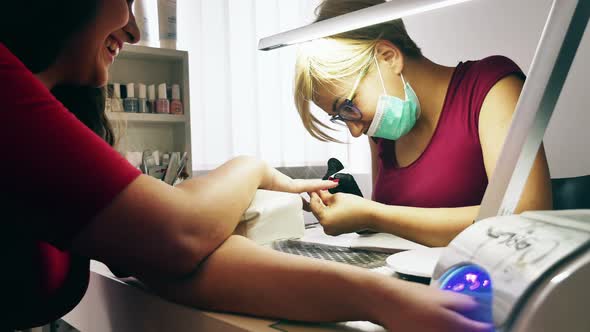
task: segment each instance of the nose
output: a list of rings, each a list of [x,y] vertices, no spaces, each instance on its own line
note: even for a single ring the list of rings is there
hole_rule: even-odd
[[[129,12],[129,19],[127,24],[123,29],[123,30],[125,32],[126,38],[128,40],[124,41],[128,43],[134,44],[140,41],[141,37],[141,34],[136,22],[136,19],[131,9]]]
[[[363,133],[363,129],[364,127],[362,122],[358,121],[347,121],[346,124],[352,136],[356,138],[356,137],[360,137]]]

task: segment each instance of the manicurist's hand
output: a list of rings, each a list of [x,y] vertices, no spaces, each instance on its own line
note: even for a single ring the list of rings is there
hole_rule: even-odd
[[[355,195],[343,193],[332,194],[327,191],[312,192],[310,204],[311,211],[323,227],[325,233],[331,235],[336,235],[364,230],[370,228],[370,218],[371,201]]]
[[[265,174],[260,189],[296,193],[300,193],[317,191],[330,189],[336,187],[338,184],[332,181],[317,179],[293,179],[273,168],[266,165],[265,168]]]

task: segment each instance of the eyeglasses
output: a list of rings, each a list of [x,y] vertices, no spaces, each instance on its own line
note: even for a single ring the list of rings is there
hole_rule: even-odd
[[[338,108],[336,114],[331,117],[330,122],[342,125],[346,125],[346,121],[357,121],[362,119],[362,113],[358,107],[352,101],[354,97],[359,85],[361,80],[366,74],[368,70],[369,66],[366,66],[359,75],[356,81],[350,94]]]

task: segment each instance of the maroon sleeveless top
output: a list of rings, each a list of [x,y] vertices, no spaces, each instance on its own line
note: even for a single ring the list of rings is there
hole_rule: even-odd
[[[500,80],[508,75],[515,74],[524,78],[524,74],[514,62],[504,56],[493,56],[477,61],[460,62],[454,70],[435,132],[425,150],[418,159],[406,167],[398,167],[395,155],[395,142],[381,138],[374,139],[378,146],[378,172],[373,192],[373,199],[378,202],[391,205],[433,208],[473,206],[480,204],[488,183],[478,132],[479,113],[483,102],[490,89]]]

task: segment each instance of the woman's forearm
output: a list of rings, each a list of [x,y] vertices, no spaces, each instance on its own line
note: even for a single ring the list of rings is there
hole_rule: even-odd
[[[360,268],[281,253],[259,246],[241,236],[232,236],[203,263],[194,275],[181,282],[163,283],[146,281],[159,295],[179,303],[203,309],[242,313],[266,317],[280,317],[284,319],[312,321],[378,320],[368,312],[367,304],[383,297],[370,291],[384,276]]]
[[[479,210],[479,206],[474,206],[454,208],[421,208],[398,206],[391,206],[371,201],[369,210],[371,223],[370,228],[376,231],[389,233],[398,235],[407,239],[429,246],[445,246],[458,234],[463,230],[472,224],[477,215]]]

